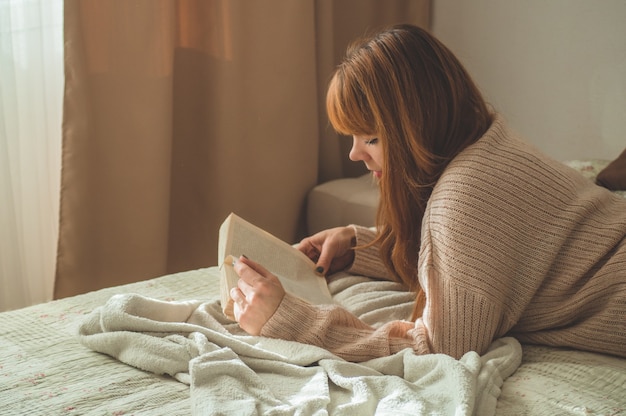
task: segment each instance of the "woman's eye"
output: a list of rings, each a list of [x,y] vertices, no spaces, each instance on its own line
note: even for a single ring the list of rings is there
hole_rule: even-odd
[[[373,145],[377,143],[378,142],[378,138],[372,138],[365,141],[366,146],[367,145]]]

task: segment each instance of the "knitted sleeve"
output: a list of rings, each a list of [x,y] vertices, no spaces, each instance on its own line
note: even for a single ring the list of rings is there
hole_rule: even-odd
[[[364,248],[355,250],[355,258],[353,264],[347,271],[353,274],[389,280],[394,280],[384,265],[380,257],[379,249],[379,245],[375,245]],[[373,241],[376,236],[376,231],[373,229],[355,225],[350,226],[354,228],[357,242],[357,246],[364,246]]]
[[[425,331],[412,331],[415,327],[414,323],[405,321],[392,321],[378,328],[371,327],[343,308],[335,305],[318,305],[314,306],[303,300],[290,294],[286,294],[278,309],[262,329],[261,336],[296,341],[321,347],[349,361],[360,362],[379,357],[388,356],[407,348],[411,348],[418,354],[426,354],[431,352],[426,341],[422,336]]]
[[[494,339],[504,335],[515,327],[528,331],[546,328],[558,322],[550,317],[563,318],[564,309],[559,308],[581,283],[580,274],[594,265],[593,246],[606,247],[596,229],[600,223],[594,219],[591,227],[587,224],[598,200],[591,199],[585,204],[578,195],[605,192],[563,166],[544,157],[527,144],[510,137],[501,123],[495,122],[488,134],[453,160],[439,180],[428,203],[423,223],[421,249],[419,259],[419,280],[428,297],[423,317],[432,350],[458,357],[470,350],[483,353]],[[586,257],[591,260],[585,265],[579,262]],[[595,233],[598,244],[589,241]]]
[[[456,241],[455,230],[449,221],[437,224],[431,224],[426,220],[422,236],[419,264],[420,283],[427,295],[427,301],[422,318],[411,332],[412,337],[429,339],[429,351],[448,354],[458,359],[469,350],[484,353],[497,335],[501,335],[514,325],[508,310],[504,309],[505,289],[501,297],[497,292],[501,287],[491,284],[491,279],[499,274],[494,272],[483,260],[483,254],[478,254],[473,250]],[[468,239],[476,238],[475,233],[470,234],[460,231]]]
[[[484,352],[494,339],[507,333],[518,321],[541,286],[559,253],[571,221],[560,218],[565,203],[558,201],[565,186],[560,183],[568,180],[520,143],[499,138],[507,136],[501,133],[485,137],[476,145],[459,155],[448,167],[438,182],[428,203],[424,218],[418,270],[420,283],[428,298],[423,316],[432,351],[445,353],[457,358],[468,351]],[[496,123],[491,130],[496,130],[501,127]]]
[[[414,322],[394,321],[377,328],[371,327],[343,308],[336,305],[320,305],[314,306],[303,300],[290,294],[286,294],[278,309],[262,329],[261,335],[269,337],[290,340],[320,346],[349,361],[360,362],[378,357],[387,356],[410,347],[418,354],[425,354],[431,352],[424,336],[425,331],[412,331],[415,327]],[[348,271],[353,274],[393,280],[380,259],[378,245],[356,250],[353,264]],[[362,246],[372,242],[376,235],[375,230],[369,228],[353,225],[357,241],[357,246]]]

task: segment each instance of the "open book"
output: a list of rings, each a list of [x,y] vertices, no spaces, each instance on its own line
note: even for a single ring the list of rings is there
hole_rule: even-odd
[[[236,285],[239,278],[233,267],[233,262],[243,254],[252,260],[260,264],[279,278],[285,291],[315,304],[329,304],[334,303],[328,288],[325,278],[314,273],[315,263],[299,250],[262,229],[246,221],[232,212],[222,224],[219,231],[218,256],[218,263],[221,274],[221,303],[224,314],[234,321],[233,308],[233,301],[230,297],[230,289]]]

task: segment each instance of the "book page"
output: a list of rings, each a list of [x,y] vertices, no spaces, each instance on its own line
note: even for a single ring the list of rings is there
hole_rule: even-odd
[[[279,278],[285,290],[314,304],[324,304],[333,303],[325,278],[314,273],[315,265],[308,257],[297,249],[267,232],[235,215],[231,214],[225,221],[220,230],[218,257],[223,274],[228,283],[227,292],[232,286],[237,284],[238,276],[232,268],[232,260],[224,261],[229,256],[237,260],[242,254],[260,264]],[[223,301],[227,295],[223,293]]]

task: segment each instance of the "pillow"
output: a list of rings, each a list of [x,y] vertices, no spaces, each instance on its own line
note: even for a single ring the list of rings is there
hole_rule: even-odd
[[[626,148],[618,158],[614,160],[599,173],[596,178],[596,182],[597,184],[614,191],[621,190],[626,190]]]

